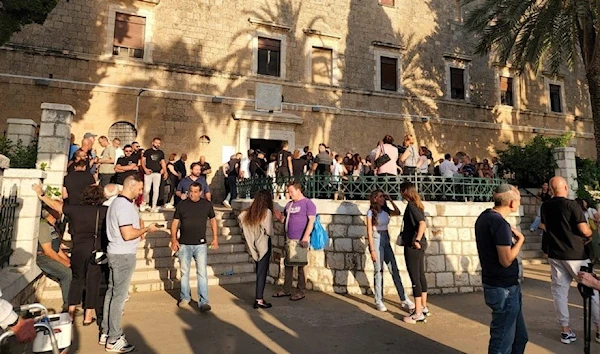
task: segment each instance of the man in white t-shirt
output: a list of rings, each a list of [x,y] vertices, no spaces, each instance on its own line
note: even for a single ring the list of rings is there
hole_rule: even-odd
[[[446,155],[445,153],[444,160],[441,162],[440,167],[440,173],[442,177],[453,177],[456,172],[457,174],[458,168],[451,160],[451,155],[447,153]]]
[[[120,147],[121,143],[120,139],[116,138],[114,138],[112,143],[114,148],[115,148],[115,160],[114,165],[116,165],[116,161],[121,157],[125,156],[123,149]]]
[[[106,221],[108,241],[107,254],[109,270],[109,277],[108,288],[105,298],[102,323],[99,344],[105,345],[106,351],[125,353],[133,351],[135,346],[127,342],[121,328],[121,319],[123,311],[123,306],[128,294],[129,287],[136,263],[137,246],[147,232],[156,232],[158,228],[156,223],[146,228],[141,221],[138,210],[134,202],[143,192],[143,182],[136,176],[128,176],[123,183],[123,191],[110,205],[107,212]]]

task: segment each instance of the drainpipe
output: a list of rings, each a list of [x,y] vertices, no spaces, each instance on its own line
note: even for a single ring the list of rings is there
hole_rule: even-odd
[[[145,89],[140,89],[140,90],[137,95],[136,102],[136,108],[135,117],[134,126],[137,131],[138,128],[138,119],[139,107],[140,97],[142,93],[146,91]]]

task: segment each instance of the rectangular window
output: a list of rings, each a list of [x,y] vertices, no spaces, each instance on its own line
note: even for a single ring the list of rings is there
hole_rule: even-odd
[[[451,99],[465,99],[464,69],[454,68],[450,68],[450,77]]]
[[[281,41],[262,37],[258,37],[258,74],[264,75],[275,76],[279,77],[281,68]]]
[[[380,59],[381,76],[380,78],[381,86],[381,90],[397,91],[398,87],[398,58],[393,58],[381,56]]]
[[[144,52],[145,34],[146,18],[144,17],[126,14],[116,12],[113,46],[113,55],[135,58],[143,58]]]
[[[563,112],[561,100],[561,85],[549,84],[550,108],[551,112],[563,113],[561,112]]]
[[[317,84],[332,85],[332,64],[333,52],[331,49],[314,47],[312,49],[312,82]]]
[[[500,100],[502,105],[514,106],[513,85],[513,78],[501,76],[500,79]]]
[[[395,0],[379,0],[379,3],[380,5],[394,7],[395,5]]]

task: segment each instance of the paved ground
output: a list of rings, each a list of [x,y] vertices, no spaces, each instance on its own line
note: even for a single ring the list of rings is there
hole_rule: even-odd
[[[481,293],[430,297],[430,307],[432,314],[427,324],[407,325],[400,320],[406,314],[397,308],[397,298],[388,298],[389,313],[380,313],[373,309],[372,298],[365,296],[346,296],[310,292],[305,300],[295,303],[285,299],[268,299],[275,305],[271,310],[253,310],[253,284],[213,287],[209,289],[213,312],[203,314],[177,309],[174,297],[168,292],[134,293],[126,306],[124,329],[129,340],[137,346],[136,353],[303,353],[483,353],[487,352],[489,309],[484,305]],[[583,351],[582,314],[581,297],[574,287],[571,292],[570,303],[573,328],[580,337],[578,342],[568,345],[560,344],[549,287],[549,266],[529,266],[526,271],[526,279],[523,285],[524,297],[524,310],[530,337],[527,353],[579,353]],[[90,354],[105,352],[97,343],[97,327],[81,327],[82,318],[78,316],[72,352]],[[600,344],[592,343],[592,353],[600,353]],[[267,294],[274,292],[275,287],[268,287]]]

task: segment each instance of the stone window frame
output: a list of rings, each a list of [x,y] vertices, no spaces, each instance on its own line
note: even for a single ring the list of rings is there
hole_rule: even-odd
[[[445,87],[446,88],[445,97],[448,100],[455,102],[465,102],[469,103],[471,99],[470,84],[471,79],[470,74],[471,61],[469,58],[461,56],[453,56],[445,55],[445,78],[446,82]],[[451,98],[451,68],[462,69],[464,70],[463,82],[465,90],[465,99],[457,99]]]
[[[545,76],[544,79],[544,89],[545,95],[547,102],[546,109],[547,113],[563,115],[567,115],[567,108],[565,98],[565,88],[564,81],[559,78],[552,78]],[[550,85],[556,85],[560,87],[560,96],[561,112],[556,112],[551,110],[550,91]]]
[[[332,50],[332,78],[330,86],[339,87],[339,82],[341,78],[341,74],[338,63],[339,59],[338,42],[339,38],[332,35],[320,35],[312,36],[312,35],[307,38],[304,49],[305,51],[306,64],[305,71],[305,78],[308,84],[319,85],[312,82],[312,48],[320,48]],[[323,38],[325,37],[331,37],[329,38]]]
[[[114,5],[110,5],[108,12],[108,20],[106,28],[106,37],[105,52],[102,59],[141,61],[147,63],[152,63],[152,43],[155,21],[153,11],[148,9],[139,9]],[[120,13],[137,16],[144,17],[146,21],[144,37],[144,51],[143,58],[117,57],[113,55],[113,48],[116,17],[116,13]]]
[[[252,60],[251,75],[253,76],[275,80],[286,80],[287,48],[287,35],[285,34],[275,33],[271,31],[255,30],[252,36],[251,47],[252,45]],[[280,76],[263,75],[258,73],[258,38],[261,37],[275,40],[279,40],[281,44],[280,51]]]
[[[519,109],[520,105],[520,76],[508,67],[503,67],[501,68],[497,68],[495,77],[496,81],[496,100],[498,106],[506,108]],[[501,103],[500,77],[505,77],[512,78],[513,84],[513,105],[505,105]]]
[[[402,94],[404,93],[402,82],[402,52],[399,50],[384,49],[378,48],[374,50],[375,64],[375,78],[374,83],[375,87],[375,91],[379,92],[383,92],[390,93],[394,92]],[[381,57],[385,57],[392,58],[396,59],[398,63],[397,68],[397,87],[396,91],[386,90],[381,89]]]

